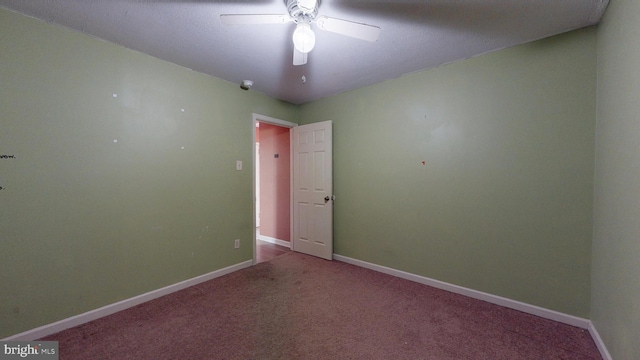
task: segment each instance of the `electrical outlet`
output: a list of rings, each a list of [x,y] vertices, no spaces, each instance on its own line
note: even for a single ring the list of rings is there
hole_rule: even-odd
[[[234,249],[238,249],[240,246],[240,239],[235,239],[234,242]]]

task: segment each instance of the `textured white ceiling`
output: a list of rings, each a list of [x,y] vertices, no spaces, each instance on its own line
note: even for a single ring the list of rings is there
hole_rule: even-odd
[[[293,45],[291,39],[295,24],[276,25],[223,26],[219,19],[220,14],[286,14],[285,0],[0,0],[2,7],[74,29],[171,62],[239,84],[244,79],[254,80],[253,90],[265,93],[272,97],[296,104],[300,104],[390,79],[409,73],[599,23],[609,0],[321,0],[318,14],[382,27],[378,42],[372,43],[322,31],[316,31],[316,46],[309,56],[308,64],[301,66],[292,66]],[[300,81],[304,74],[307,83]]]

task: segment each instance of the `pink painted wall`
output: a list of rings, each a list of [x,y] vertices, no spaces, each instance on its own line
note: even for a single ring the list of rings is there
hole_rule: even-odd
[[[255,129],[259,132],[260,150],[259,158],[260,164],[260,234],[266,236],[290,242],[290,147],[289,129],[261,122],[259,128]]]

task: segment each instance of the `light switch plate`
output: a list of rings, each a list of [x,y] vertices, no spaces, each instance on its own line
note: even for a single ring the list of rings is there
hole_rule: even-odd
[[[241,171],[242,169],[242,165],[243,165],[241,160],[237,160],[236,163],[236,170]]]

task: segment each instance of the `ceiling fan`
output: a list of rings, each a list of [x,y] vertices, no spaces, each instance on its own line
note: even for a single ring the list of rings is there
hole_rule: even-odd
[[[376,26],[323,16],[318,16],[319,0],[285,0],[288,14],[223,14],[219,17],[223,25],[277,24],[285,24],[293,21],[296,25],[292,38],[294,44],[293,65],[303,65],[307,63],[307,55],[315,45],[315,35],[310,25],[314,22],[319,29],[363,40],[374,42],[378,39],[381,29]]]

